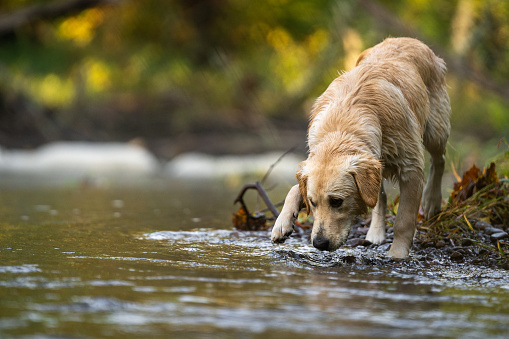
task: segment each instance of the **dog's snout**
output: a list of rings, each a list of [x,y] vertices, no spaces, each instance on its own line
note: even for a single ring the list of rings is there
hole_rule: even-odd
[[[325,250],[329,250],[329,239],[319,235],[317,235],[313,240],[313,246],[318,249],[323,251]]]

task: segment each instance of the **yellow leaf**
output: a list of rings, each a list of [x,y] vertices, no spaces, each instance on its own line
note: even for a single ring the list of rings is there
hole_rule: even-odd
[[[472,231],[473,232],[475,232],[471,224],[466,217],[464,213],[463,216],[467,224]]]
[[[503,255],[505,255],[505,253],[502,249],[499,241],[497,239],[497,245],[499,252]]]

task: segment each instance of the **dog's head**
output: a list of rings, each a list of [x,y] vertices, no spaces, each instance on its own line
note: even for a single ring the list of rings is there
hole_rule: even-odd
[[[314,218],[314,224],[311,237],[312,245],[321,250],[333,251],[340,247],[347,239],[354,218],[367,210],[367,206],[372,207],[376,205],[381,182],[381,162],[368,154],[357,154],[328,157],[326,160],[322,157],[311,156],[301,164],[297,175],[300,191],[307,208],[308,212],[312,211]]]

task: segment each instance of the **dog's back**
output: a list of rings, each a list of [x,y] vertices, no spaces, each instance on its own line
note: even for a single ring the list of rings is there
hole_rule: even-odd
[[[389,176],[400,176],[405,171],[416,167],[423,168],[424,164],[419,150],[424,145],[429,151],[445,149],[450,127],[449,120],[450,106],[445,84],[445,63],[431,51],[429,47],[417,40],[409,38],[390,38],[362,53],[358,59],[356,68],[343,74],[332,82],[328,89],[318,98],[312,111],[308,137],[310,151],[321,142],[322,137],[333,130],[338,129],[346,133],[357,134],[385,164],[385,173]]]
[[[414,65],[427,90],[429,105],[429,111],[426,115],[425,122],[426,126],[423,134],[424,144],[428,150],[433,151],[444,149],[449,135],[450,127],[450,103],[446,88],[445,76],[447,71],[445,62],[440,58],[426,45],[418,40],[410,38],[388,38],[381,43],[364,51],[359,57],[357,61],[356,66],[366,63],[375,63],[383,61],[388,62],[403,62],[410,65]]]

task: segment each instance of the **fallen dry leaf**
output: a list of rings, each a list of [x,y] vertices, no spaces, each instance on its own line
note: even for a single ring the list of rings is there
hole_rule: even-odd
[[[489,167],[485,168],[482,172],[477,166],[473,165],[469,170],[464,173],[461,181],[454,183],[454,188],[451,194],[450,198],[450,202],[454,205],[458,205],[459,203],[464,201],[483,188],[494,183],[497,183],[499,180],[496,173],[495,164],[491,163]]]
[[[233,214],[233,218],[232,221],[235,228],[239,230],[249,231],[253,231],[264,230],[268,229],[267,220],[263,213],[247,214],[243,206],[241,206],[238,211],[238,212]]]

